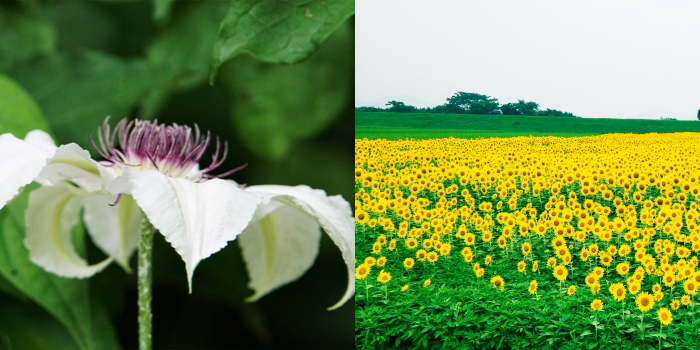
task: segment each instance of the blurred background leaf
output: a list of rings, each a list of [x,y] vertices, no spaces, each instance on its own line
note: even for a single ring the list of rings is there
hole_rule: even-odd
[[[354,116],[350,103],[354,90],[353,1],[267,1],[263,4],[293,8],[282,22],[261,31],[222,68],[220,84],[208,85],[214,47],[231,6],[252,1],[122,1],[118,0],[90,1],[0,1],[0,75],[0,132],[13,131],[21,137],[32,128],[49,128],[59,143],[76,142],[92,152],[88,138],[109,114],[113,125],[121,117],[158,119],[160,123],[196,124],[229,143],[229,155],[217,174],[247,163],[247,168],[231,177],[242,184],[304,184],[352,199]],[[354,348],[354,313],[352,301],[332,312],[325,310],[342,296],[347,284],[346,269],[338,249],[324,234],[316,264],[300,279],[251,304],[243,301],[252,294],[237,244],[232,243],[200,264],[195,275],[193,295],[188,294],[184,262],[161,236],[156,236],[154,252],[154,348]],[[56,348],[137,348],[135,273],[129,274],[115,264],[88,280],[68,280],[49,275],[29,281],[23,271],[11,274],[27,250],[23,247],[23,224],[21,212],[4,209],[0,212],[0,249],[8,238],[15,248],[0,255],[0,349],[41,348],[54,343]],[[258,61],[270,61],[264,55],[283,56],[279,38],[261,39],[297,23],[286,32],[300,34],[288,41],[299,49],[293,65],[278,65]],[[83,301],[67,310],[42,298],[44,278],[59,284],[72,299],[78,294]],[[91,262],[105,255],[77,230],[75,238]],[[7,321],[19,312],[37,315],[36,320],[18,317],[16,322]],[[26,204],[25,193],[11,204],[21,211]],[[307,28],[318,28],[317,36],[308,36]],[[238,55],[250,49],[253,55]]]
[[[27,132],[35,129],[39,129],[50,132],[47,124],[39,107],[29,94],[12,80],[5,76],[0,74],[0,132],[5,133],[11,133],[20,138],[24,138]]]
[[[219,66],[227,60],[244,53],[248,53],[265,62],[290,64],[298,62],[308,57],[322,44],[324,40],[354,13],[354,0],[301,0],[279,1],[249,0],[234,0],[221,24],[217,40],[214,47],[210,80],[213,84]]]
[[[248,149],[261,159],[278,160],[285,156],[295,142],[311,137],[323,130],[340,114],[348,102],[351,75],[354,65],[351,46],[352,42],[350,25],[344,25],[331,36],[320,50],[306,61],[291,66],[270,64],[258,61],[249,56],[238,57],[222,67],[220,78],[221,83],[228,88],[232,105],[232,118],[239,136]]]

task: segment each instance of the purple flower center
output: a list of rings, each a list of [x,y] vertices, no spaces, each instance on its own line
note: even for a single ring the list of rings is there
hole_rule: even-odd
[[[186,178],[198,182],[213,178],[222,178],[242,169],[245,165],[231,170],[222,174],[214,176],[207,174],[221,165],[227,156],[228,146],[225,141],[223,152],[220,157],[221,144],[217,136],[216,141],[216,149],[212,158],[212,163],[204,169],[199,169],[199,162],[211,141],[211,135],[208,131],[206,136],[202,135],[196,123],[194,130],[187,126],[159,124],[155,121],[128,120],[124,117],[111,132],[108,122],[109,116],[104,121],[102,128],[98,128],[98,140],[100,147],[96,145],[90,134],[90,139],[94,148],[106,160],[101,162],[103,165],[119,168],[129,167],[138,171],[156,170],[168,176]],[[114,144],[118,139],[119,147]]]

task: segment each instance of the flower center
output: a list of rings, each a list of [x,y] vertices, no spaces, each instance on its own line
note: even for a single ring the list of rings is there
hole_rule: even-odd
[[[202,135],[196,123],[194,130],[187,126],[159,124],[155,121],[128,120],[124,117],[111,132],[107,116],[101,129],[98,128],[98,139],[100,147],[96,145],[92,137],[90,139],[95,149],[105,160],[101,162],[104,166],[109,166],[120,172],[126,167],[139,171],[155,170],[171,177],[187,178],[198,182],[213,178],[225,177],[243,168],[239,167],[220,175],[214,176],[207,174],[221,165],[225,159],[228,151],[228,144],[224,141],[224,149],[220,155],[221,144],[217,136],[216,147],[210,166],[199,170],[199,162],[211,142],[211,134]],[[114,142],[118,141],[118,147]]]

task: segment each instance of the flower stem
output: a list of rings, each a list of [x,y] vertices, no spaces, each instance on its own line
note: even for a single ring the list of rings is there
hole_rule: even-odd
[[[151,286],[152,278],[151,266],[152,256],[153,238],[155,229],[143,213],[142,215],[141,232],[141,236],[138,247],[138,302],[139,350],[150,350],[152,347],[152,315],[151,308],[152,290]]]

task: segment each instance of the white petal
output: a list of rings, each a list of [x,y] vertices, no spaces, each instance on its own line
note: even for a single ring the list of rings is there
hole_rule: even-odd
[[[99,164],[90,158],[89,152],[83,149],[74,143],[60,146],[49,163],[39,175],[36,181],[44,185],[50,186],[54,186],[61,182],[68,180],[73,182],[88,192],[95,192],[105,188],[117,175],[114,171]]]
[[[50,135],[45,132],[41,130],[32,130],[26,135],[24,140],[34,145],[43,147],[48,150],[54,151],[57,147]]]
[[[76,196],[77,189],[67,184],[63,183],[57,186],[43,187],[35,190],[30,194],[28,207],[25,215],[26,231],[25,246],[29,249],[31,261],[48,271],[64,277],[71,277],[84,278],[92,275],[106,267],[114,258],[110,257],[95,265],[88,265],[86,261],[77,254],[71,241],[71,231],[79,219],[79,213],[83,198]]]
[[[141,217],[141,211],[131,196],[127,195],[122,195],[117,205],[112,206],[118,197],[114,195],[99,194],[84,198],[84,221],[90,235],[97,246],[110,256],[115,256],[117,261],[125,270],[130,271],[129,264],[129,258],[136,249],[140,235]]]
[[[47,162],[53,155],[55,151],[19,139],[8,133],[0,135],[0,208],[4,207],[4,205],[18,193],[20,188],[32,182],[45,166]]]
[[[282,201],[297,206],[301,209],[317,219],[320,225],[338,247],[346,264],[348,275],[348,286],[341,300],[329,309],[334,309],[339,307],[354,295],[354,259],[355,251],[354,220],[349,203],[339,195],[328,197],[324,191],[311,189],[307,186],[295,186],[265,185],[263,186],[252,186],[245,189],[247,191],[275,197],[275,200]]]
[[[227,242],[234,239],[247,226],[260,202],[260,196],[243,191],[230,181],[215,179],[200,183],[195,183],[187,179],[167,177],[157,171],[137,172],[128,168],[112,184],[111,193],[130,193],[150,221],[164,236],[185,261],[190,289],[193,272],[199,262],[226,246]]]
[[[268,199],[269,202],[260,206],[251,223],[238,238],[250,280],[249,285],[255,292],[247,301],[254,301],[274,290],[301,277],[312,265],[318,253],[320,236],[320,227],[316,219],[305,212],[294,207],[278,201]]]

